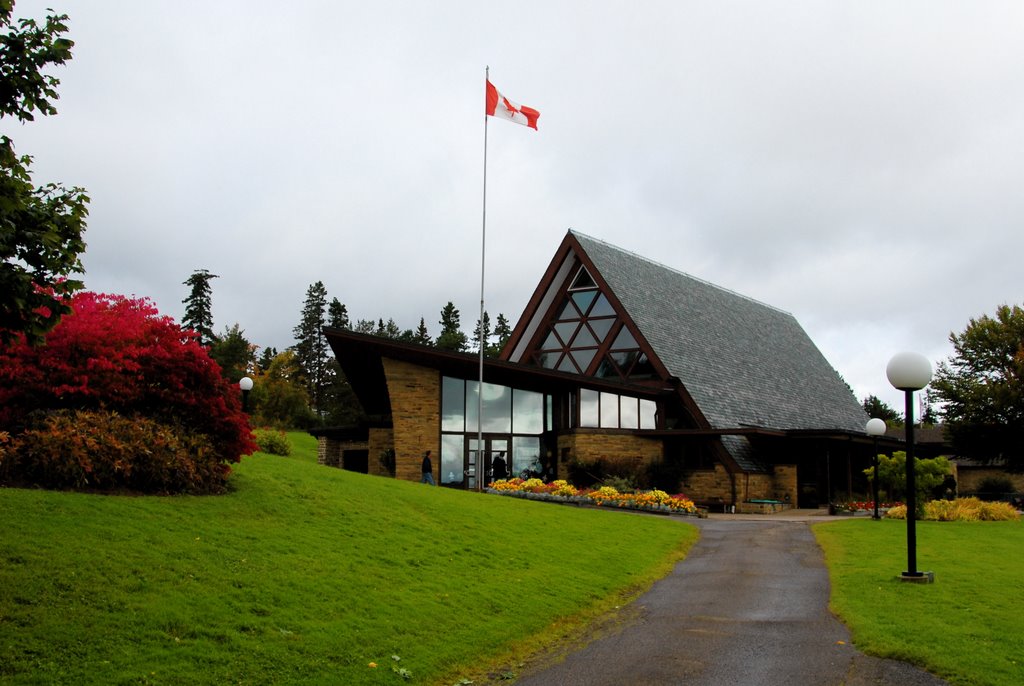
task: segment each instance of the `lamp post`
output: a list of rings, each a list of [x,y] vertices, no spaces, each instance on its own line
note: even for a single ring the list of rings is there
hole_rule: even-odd
[[[897,389],[905,392],[906,469],[906,509],[908,569],[900,576],[903,581],[930,582],[934,580],[933,573],[918,572],[916,562],[916,496],[914,443],[913,393],[923,388],[930,382],[932,375],[931,364],[922,354],[911,352],[903,352],[895,355],[889,362],[886,369],[888,380]]]
[[[242,406],[243,412],[248,412],[248,400],[249,394],[253,387],[254,383],[250,377],[244,376],[239,380],[239,385],[242,395]]]
[[[873,519],[876,520],[880,519],[879,513],[878,498],[879,491],[878,484],[879,475],[878,448],[878,437],[885,434],[886,429],[886,425],[884,421],[878,418],[871,418],[866,425],[866,433],[873,437],[873,465],[874,469],[873,484]]]

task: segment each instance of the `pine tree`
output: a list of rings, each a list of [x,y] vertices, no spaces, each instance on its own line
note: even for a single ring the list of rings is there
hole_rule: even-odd
[[[346,330],[350,328],[350,321],[346,306],[336,298],[333,298],[328,307],[327,319],[329,328],[340,329]]]
[[[494,348],[496,357],[500,353],[512,335],[512,330],[508,320],[502,313],[499,313],[493,334],[497,339]]]
[[[486,355],[488,352],[491,335],[490,317],[486,309],[483,314],[483,337],[482,344]],[[478,318],[473,333],[473,344],[477,352],[479,352],[481,341],[481,325]]]
[[[319,416],[323,416],[324,393],[328,380],[328,368],[329,355],[327,342],[322,330],[326,322],[325,315],[327,304],[327,291],[322,281],[317,281],[308,288],[300,322],[293,331],[296,342],[292,349],[295,353],[301,372],[303,382],[309,396],[313,409]]]
[[[216,339],[213,329],[212,304],[210,281],[220,276],[211,273],[205,269],[197,269],[192,274],[183,284],[191,287],[190,295],[182,301],[186,306],[182,324],[183,329],[195,331],[199,336],[199,342],[206,347],[210,346]]]
[[[414,333],[413,342],[423,345],[431,345],[432,342],[427,329],[424,318],[422,316],[418,327]]]
[[[460,314],[450,300],[442,310],[440,319],[441,331],[435,342],[435,347],[440,349],[461,352],[466,350],[468,344],[466,335],[460,329]]]

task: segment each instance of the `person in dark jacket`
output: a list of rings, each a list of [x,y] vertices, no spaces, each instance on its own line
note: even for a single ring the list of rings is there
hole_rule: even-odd
[[[505,453],[498,453],[492,464],[492,472],[493,476],[492,481],[507,479],[508,475],[507,468],[507,464],[503,457]]]
[[[432,452],[428,450],[424,452],[421,468],[422,474],[421,483],[426,483],[430,485],[436,485],[434,479],[432,472],[432,462],[430,456]]]

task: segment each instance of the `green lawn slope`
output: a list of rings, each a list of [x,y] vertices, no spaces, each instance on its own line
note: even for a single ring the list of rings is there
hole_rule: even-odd
[[[508,671],[532,651],[578,630],[587,620],[634,596],[670,568],[696,538],[696,530],[680,520],[576,508],[436,488],[316,466],[314,441],[304,434],[292,434],[293,456],[252,455],[235,468],[227,496],[138,498],[0,488],[0,680],[6,683],[87,684],[457,683],[496,669]]]

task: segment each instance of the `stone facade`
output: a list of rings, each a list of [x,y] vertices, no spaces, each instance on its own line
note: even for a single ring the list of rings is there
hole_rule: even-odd
[[[557,443],[559,457],[558,470],[558,479],[568,479],[568,463],[574,460],[589,462],[602,458],[614,463],[629,463],[638,467],[663,458],[663,444],[660,439],[640,437],[628,431],[578,429],[572,432],[559,435]]]
[[[373,475],[384,476],[391,476],[385,467],[381,464],[380,457],[385,450],[394,449],[394,431],[390,428],[370,428],[368,438],[368,449],[369,453],[368,462],[368,473]]]
[[[771,474],[744,473],[735,474],[735,503],[739,504],[751,500],[777,500],[797,508],[797,465],[775,465]],[[713,509],[719,505],[733,504],[733,480],[723,465],[717,463],[713,469],[703,470],[695,470],[689,473],[682,484],[683,492],[700,504]]]
[[[421,464],[424,451],[431,450],[435,481],[439,480],[440,466],[440,450],[439,446],[441,390],[441,376],[440,371],[382,357],[383,365],[391,404],[393,431],[391,438],[396,455],[396,478],[419,482],[421,475]],[[376,455],[371,446],[371,462]]]

